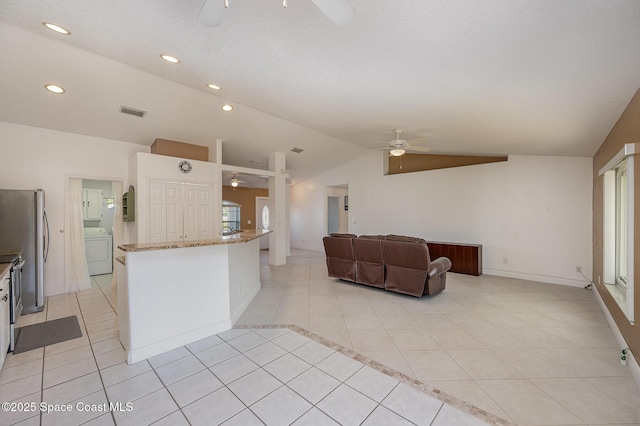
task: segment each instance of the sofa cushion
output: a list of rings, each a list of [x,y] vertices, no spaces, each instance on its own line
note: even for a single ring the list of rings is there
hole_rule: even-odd
[[[331,236],[322,238],[325,250],[328,273],[329,276],[351,281],[355,281],[356,273],[354,251],[353,252],[352,238]]]
[[[385,272],[385,265],[382,246],[382,240],[368,236],[362,236],[352,240],[356,262],[356,282],[380,288],[384,288]]]
[[[395,240],[386,239],[382,242],[386,268],[385,289],[418,297],[423,296],[430,268],[430,260],[426,243],[418,243],[413,241]]]

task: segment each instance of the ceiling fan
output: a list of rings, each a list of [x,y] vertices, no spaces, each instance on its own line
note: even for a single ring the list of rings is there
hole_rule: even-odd
[[[350,23],[354,13],[354,10],[347,0],[311,0],[322,12],[338,26],[344,26]],[[220,25],[224,16],[224,9],[229,7],[229,0],[205,0],[198,16],[198,20],[204,27],[216,27]],[[287,8],[287,0],[283,0],[283,7]]]
[[[396,135],[396,139],[389,142],[382,142],[384,143],[388,143],[388,145],[385,149],[389,149],[389,155],[397,157],[404,155],[407,151],[416,152],[426,152],[431,151],[429,147],[414,145],[416,143],[423,142],[427,140],[427,138],[422,138],[409,141],[404,140],[400,139],[401,129],[392,129]]]
[[[235,188],[239,186],[240,183],[245,183],[247,182],[237,179],[235,175],[229,180],[230,185]]]

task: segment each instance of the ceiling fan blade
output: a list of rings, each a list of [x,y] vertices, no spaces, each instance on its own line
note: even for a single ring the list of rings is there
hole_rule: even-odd
[[[312,0],[315,5],[330,19],[338,26],[344,26],[350,23],[354,14],[354,10],[347,0]]]
[[[408,141],[408,144],[411,145],[423,143],[429,142],[430,140],[431,139],[426,137],[423,137],[414,139]]]
[[[203,5],[198,16],[198,20],[203,26],[208,27],[215,27],[219,26],[223,19],[225,6],[223,0],[205,0]]]
[[[427,152],[431,150],[432,149],[428,147],[412,146],[408,146],[407,149],[409,151],[423,152]]]

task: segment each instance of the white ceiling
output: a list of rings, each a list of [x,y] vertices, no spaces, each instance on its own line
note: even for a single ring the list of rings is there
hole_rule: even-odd
[[[592,156],[640,85],[640,0],[430,1],[349,0],[356,12],[350,26],[337,27],[309,0],[289,0],[285,10],[279,1],[231,1],[221,26],[205,29],[196,19],[204,0],[2,0],[0,7],[0,97],[0,120],[149,145],[156,137],[206,145],[222,138],[224,163],[247,167],[266,168],[269,152],[287,151],[287,166],[295,183],[346,161],[395,137],[391,129],[401,127],[405,139],[428,137],[432,152],[443,153]],[[62,36],[45,29],[40,22],[49,21],[70,29],[72,36]],[[65,96],[50,95],[42,89],[47,82],[57,82],[67,89]],[[149,111],[143,119],[123,115],[118,112],[121,105]],[[165,52],[181,59],[178,65],[167,64],[158,57]],[[219,106],[227,102],[236,106],[232,113],[223,113]],[[217,83],[223,90],[213,93],[205,84]],[[289,152],[294,146],[305,150],[301,155]]]

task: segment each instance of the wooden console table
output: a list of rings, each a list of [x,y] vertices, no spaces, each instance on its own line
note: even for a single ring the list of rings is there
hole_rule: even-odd
[[[436,259],[443,256],[448,258],[452,261],[452,266],[449,272],[453,272],[478,276],[482,274],[482,245],[458,243],[442,242],[427,241],[427,243],[431,259]]]

